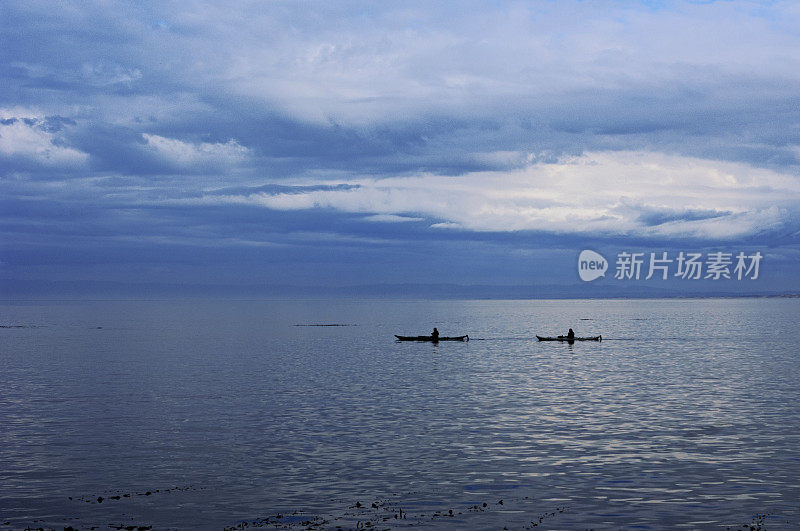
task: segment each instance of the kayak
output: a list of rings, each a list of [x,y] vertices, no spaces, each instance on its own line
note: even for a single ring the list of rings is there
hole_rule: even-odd
[[[435,339],[431,336],[405,336],[395,335],[398,341],[425,341],[429,342],[448,341],[469,341],[469,335],[450,337],[439,337]]]
[[[592,337],[578,337],[570,338],[566,336],[548,337],[537,336],[536,336],[539,341],[602,341],[602,336],[600,335]]]

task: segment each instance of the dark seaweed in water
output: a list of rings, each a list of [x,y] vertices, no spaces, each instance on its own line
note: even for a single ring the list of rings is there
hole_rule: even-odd
[[[105,496],[95,496],[95,495],[68,497],[69,501],[77,501],[87,503],[101,503],[108,500],[119,500],[123,498],[130,498],[140,496],[150,496],[157,493],[168,493],[174,491],[186,491],[205,490],[205,487],[197,487],[191,485],[187,486],[179,486],[168,488],[148,490],[140,492],[131,492],[115,491],[114,495],[105,494]]]
[[[494,512],[520,509],[516,505],[529,497],[505,498],[512,503],[508,508],[503,500],[492,502],[479,502],[467,507],[454,508],[448,507],[422,513],[418,511],[410,513],[402,508],[397,500],[379,499],[368,505],[357,501],[346,508],[324,516],[320,515],[311,516],[302,511],[295,511],[290,514],[277,513],[273,515],[249,520],[244,520],[224,529],[228,531],[240,530],[255,527],[266,527],[282,529],[302,529],[306,530],[327,529],[391,529],[395,527],[406,527],[427,526],[426,522],[448,521],[448,526],[457,526],[465,524],[465,518],[469,519],[471,514]],[[533,520],[522,528],[531,529],[539,525],[547,518],[552,518],[566,511],[566,506],[560,506],[551,511],[539,514],[537,522]]]

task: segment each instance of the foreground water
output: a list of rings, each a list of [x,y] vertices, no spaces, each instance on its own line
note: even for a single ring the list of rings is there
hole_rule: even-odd
[[[795,340],[800,300],[719,299],[715,300],[387,302],[380,301],[112,302],[0,304],[0,527],[98,527],[211,528],[279,525],[294,528],[379,527],[544,528],[706,528],[751,525],[792,528],[800,527],[800,358]],[[470,334],[470,343],[396,343],[392,334],[422,334],[436,325],[443,335]],[[562,333],[571,326],[580,335],[603,334],[603,343],[538,343],[533,335]]]

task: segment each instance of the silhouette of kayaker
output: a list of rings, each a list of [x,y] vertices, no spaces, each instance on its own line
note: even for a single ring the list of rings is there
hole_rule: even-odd
[[[568,333],[567,336],[568,339],[574,339],[575,335],[574,330],[570,328]]]
[[[439,339],[439,332],[437,328],[435,326],[431,335],[431,336],[434,341]]]

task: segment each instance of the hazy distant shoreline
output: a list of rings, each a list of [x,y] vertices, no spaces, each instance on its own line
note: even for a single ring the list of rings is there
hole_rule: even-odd
[[[653,296],[647,295],[638,295],[580,296],[574,295],[533,297],[485,296],[433,296],[429,297],[409,295],[408,296],[352,295],[305,294],[301,295],[265,296],[242,297],[238,296],[223,296],[214,294],[135,296],[105,296],[96,294],[68,296],[24,296],[16,297],[0,296],[1,303],[27,302],[153,302],[218,300],[223,301],[294,301],[319,300],[342,301],[362,300],[369,301],[502,301],[516,301],[607,300],[688,300],[723,299],[799,299],[800,293],[757,294],[698,294]]]
[[[740,282],[683,284],[666,283],[668,287],[644,283],[623,284],[612,281],[555,285],[429,284],[379,284],[357,285],[301,286],[284,285],[268,286],[217,284],[210,285],[149,283],[145,284],[97,281],[58,281],[42,282],[0,279],[0,300],[130,300],[177,299],[276,300],[333,299],[403,300],[506,300],[635,299],[766,298],[799,298],[800,293],[791,290],[761,289]]]

